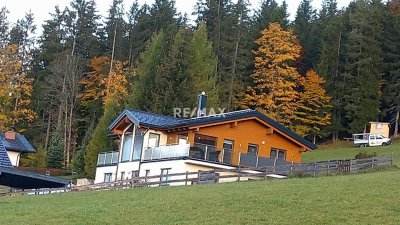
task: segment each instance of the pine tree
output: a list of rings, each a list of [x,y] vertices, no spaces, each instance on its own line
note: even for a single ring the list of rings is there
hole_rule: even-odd
[[[293,65],[300,55],[301,47],[298,43],[292,30],[283,30],[278,23],[271,23],[270,26],[261,32],[262,36],[255,42],[260,46],[255,53],[255,70],[252,75],[253,83],[248,89],[244,96],[242,103],[244,107],[256,108],[275,120],[286,125],[290,125],[296,118],[295,112],[297,111],[299,94],[297,90],[299,85],[298,80],[301,78],[296,69]]]
[[[153,37],[151,41],[147,44],[147,48],[145,52],[142,53],[137,67],[136,73],[137,81],[134,82],[133,92],[133,96],[129,97],[128,107],[147,111],[158,112],[161,106],[155,104],[154,100],[156,96],[154,92],[155,84],[156,80],[155,80],[158,67],[162,61],[167,50],[167,38],[164,32],[160,32]]]
[[[216,108],[219,107],[219,103],[218,90],[216,87],[216,78],[214,74],[214,70],[217,62],[215,55],[213,51],[212,44],[208,39],[208,36],[206,26],[204,22],[201,22],[198,28],[194,32],[193,37],[188,47],[189,49],[189,70],[188,72],[193,79],[194,80],[192,89],[193,89],[191,98],[192,97],[190,106],[195,107],[197,104],[197,96],[201,91],[205,91],[208,97],[208,107]]]
[[[47,155],[47,167],[51,168],[55,168],[59,169],[63,168],[64,164],[64,148],[62,136],[62,132],[58,127],[51,138],[50,144]]]
[[[126,56],[128,52],[126,50],[126,42],[125,35],[127,32],[127,25],[123,17],[125,13],[123,6],[123,0],[113,0],[112,4],[108,12],[108,17],[105,25],[106,37],[107,35],[106,44],[107,52],[113,60],[127,60]]]
[[[317,74],[314,70],[311,70],[306,73],[305,77],[301,77],[300,81],[301,91],[299,95],[299,107],[296,113],[298,120],[295,127],[295,131],[299,134],[303,136],[308,135],[313,135],[313,139],[315,144],[316,137],[319,133],[322,127],[330,124],[331,116],[329,110],[331,106],[330,103],[330,98],[323,87],[325,80]]]
[[[383,89],[384,91],[384,102],[387,107],[387,113],[391,121],[394,125],[394,136],[398,137],[399,122],[400,114],[400,89],[399,85],[400,79],[400,12],[400,2],[397,0],[393,0],[388,2],[387,11],[385,18],[385,38],[383,47],[384,53],[383,57],[384,59],[384,64],[385,72],[384,77],[386,81]]]
[[[379,109],[381,97],[381,92],[382,58],[382,51],[380,43],[382,36],[383,28],[381,24],[383,4],[379,1],[373,1],[357,0],[356,7],[350,18],[350,24],[352,29],[348,36],[347,51],[348,63],[346,68],[347,72],[346,75],[349,79],[350,90],[346,97],[346,104],[345,108],[347,113],[347,117],[350,122],[349,127],[351,132],[359,132],[365,130],[368,123],[372,120],[376,120],[379,113]],[[374,15],[374,18],[369,17],[370,14]]]

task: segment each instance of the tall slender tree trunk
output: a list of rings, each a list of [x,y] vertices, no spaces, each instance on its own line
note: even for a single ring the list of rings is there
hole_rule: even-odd
[[[51,127],[52,117],[51,113],[49,110],[48,117],[47,126],[45,140],[45,145],[44,147],[46,154],[48,150],[48,146],[50,134]]]
[[[110,63],[110,68],[109,73],[111,73],[113,69],[113,63],[114,59],[115,49],[116,36],[118,23],[117,22],[114,30],[113,44],[112,49],[112,51]]]
[[[398,136],[398,128],[399,124],[400,110],[400,105],[397,105],[396,108],[397,108],[396,111],[396,118],[395,122],[394,137],[397,138]]]

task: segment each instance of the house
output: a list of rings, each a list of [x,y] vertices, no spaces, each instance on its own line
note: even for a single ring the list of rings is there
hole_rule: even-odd
[[[30,172],[17,169],[13,166],[7,151],[3,142],[2,137],[0,140],[0,185],[20,189],[30,189],[51,188],[64,187],[70,184],[70,181],[62,179],[56,177],[48,176]]]
[[[218,169],[235,169],[239,166],[256,167],[264,167],[270,165],[301,162],[301,156],[303,152],[316,149],[315,145],[268,117],[256,110],[243,110],[213,115],[184,119],[166,116],[137,110],[124,110],[112,123],[109,127],[110,131],[120,138],[120,146],[118,151],[103,152],[99,154],[96,172],[95,183],[109,182],[137,177],[164,175],[167,180],[169,174],[211,170]]]
[[[373,134],[379,134],[385,137],[389,137],[390,126],[389,128],[390,123],[382,122],[370,122],[370,133]]]
[[[5,148],[8,156],[13,166],[19,166],[20,157],[22,153],[35,153],[36,151],[24,136],[13,131],[9,131],[2,133],[0,131],[0,140]]]

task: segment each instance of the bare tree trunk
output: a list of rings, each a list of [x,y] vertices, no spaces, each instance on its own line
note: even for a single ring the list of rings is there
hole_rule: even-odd
[[[50,134],[51,125],[52,117],[51,113],[49,110],[48,117],[47,126],[45,140],[45,145],[44,147],[46,153],[48,150],[48,146]]]
[[[117,22],[114,30],[113,44],[112,49],[112,53],[110,63],[110,68],[109,73],[111,73],[113,69],[113,63],[114,59],[115,49],[116,36],[118,23]]]
[[[233,94],[234,85],[234,81],[236,77],[236,70],[238,51],[239,45],[241,37],[241,28],[243,20],[243,15],[242,17],[243,12],[243,8],[242,8],[239,16],[240,16],[238,23],[238,30],[236,42],[234,57],[233,63],[232,74],[230,84],[229,96],[228,103],[228,112],[231,110]],[[238,0],[237,5],[239,5],[243,2],[240,0]]]
[[[396,113],[395,128],[394,133],[394,137],[397,138],[398,136],[398,128],[399,124],[400,110],[400,105],[397,105]]]

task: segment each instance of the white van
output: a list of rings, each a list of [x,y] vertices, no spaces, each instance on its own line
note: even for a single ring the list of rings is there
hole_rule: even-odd
[[[383,146],[391,144],[391,139],[383,136],[384,135],[376,134],[363,133],[359,134],[353,134],[354,145],[358,146],[358,147],[377,146]]]

